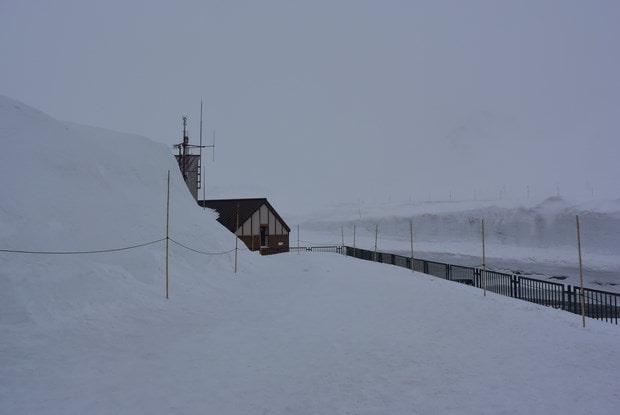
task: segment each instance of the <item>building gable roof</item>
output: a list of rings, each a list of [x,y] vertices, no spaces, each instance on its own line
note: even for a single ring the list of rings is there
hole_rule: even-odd
[[[205,200],[199,200],[198,204],[203,207],[207,207],[216,210],[219,214],[218,221],[233,233],[237,230],[237,206],[239,210],[239,226],[246,222],[264,203],[268,208],[287,231],[290,232],[290,228],[271,205],[266,198],[250,198],[248,199],[227,199]]]

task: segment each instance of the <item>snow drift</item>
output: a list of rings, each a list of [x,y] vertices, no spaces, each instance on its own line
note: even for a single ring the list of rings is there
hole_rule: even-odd
[[[4,150],[0,154],[0,187],[3,193],[0,205],[0,248],[12,250],[65,252],[116,249],[157,241],[165,237],[166,213],[167,170],[171,171],[170,237],[203,252],[219,253],[230,250],[234,242],[232,235],[215,221],[215,212],[197,207],[181,178],[170,150],[143,137],[112,132],[95,128],[59,122],[21,103],[2,96],[0,103],[0,134]],[[35,319],[57,318],[65,306],[69,315],[99,306],[117,295],[130,303],[136,302],[135,293],[161,294],[163,288],[164,242],[121,252],[84,255],[48,255],[0,254],[0,260],[3,286],[1,302],[6,306],[0,316],[1,320],[20,321]],[[184,274],[179,270],[198,269],[230,269],[230,255],[181,258],[178,254],[180,247],[173,245],[171,276],[183,275],[187,278],[196,275],[195,271]],[[60,302],[67,290],[74,293],[71,304]],[[96,286],[86,290],[82,284],[87,282]]]

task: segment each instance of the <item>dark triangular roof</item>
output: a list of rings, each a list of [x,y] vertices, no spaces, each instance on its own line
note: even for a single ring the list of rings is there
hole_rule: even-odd
[[[207,207],[216,210],[219,214],[218,221],[232,232],[236,232],[237,216],[237,206],[239,209],[239,227],[248,220],[264,203],[282,224],[289,233],[290,228],[271,205],[266,198],[249,198],[247,199],[227,199],[205,200],[199,200],[198,204],[203,207]]]

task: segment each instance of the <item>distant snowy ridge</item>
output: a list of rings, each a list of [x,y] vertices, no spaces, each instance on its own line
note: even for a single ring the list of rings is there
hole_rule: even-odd
[[[379,225],[381,235],[390,239],[409,241],[409,220],[413,221],[416,241],[421,243],[430,242],[455,242],[476,240],[480,238],[481,228],[481,218],[485,220],[485,231],[488,241],[506,245],[540,248],[560,248],[571,247],[576,244],[576,215],[580,216],[583,243],[592,253],[617,254],[620,248],[620,201],[589,206],[573,205],[558,197],[552,197],[536,205],[525,206],[508,202],[462,202],[364,206],[358,209],[350,207],[338,207],[307,218],[302,218],[301,227],[307,230],[339,232],[341,225],[345,227],[350,240],[350,229],[355,225],[361,236],[375,232],[375,226]]]
[[[559,197],[551,197],[539,203],[519,203],[507,200],[493,201],[363,204],[338,205],[315,214],[295,217],[299,222],[301,244],[341,244],[344,235],[344,243],[352,246],[355,227],[356,246],[374,250],[376,230],[378,250],[404,254],[410,251],[410,220],[413,224],[415,252],[423,258],[444,261],[462,265],[481,266],[481,220],[485,219],[485,239],[487,264],[497,268],[516,271],[526,266],[528,272],[550,273],[554,275],[572,275],[569,283],[573,284],[578,273],[578,261],[576,215],[580,217],[583,256],[585,267],[592,277],[588,280],[596,286],[620,285],[620,201],[610,201],[571,203]],[[295,245],[296,230],[294,226],[292,241]]]

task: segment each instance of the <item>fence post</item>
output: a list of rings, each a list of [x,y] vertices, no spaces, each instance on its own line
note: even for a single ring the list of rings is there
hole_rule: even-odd
[[[487,286],[486,266],[485,245],[485,234],[484,223],[484,219],[482,219],[482,261],[483,259],[482,268],[482,279],[484,296],[486,296]]]
[[[170,170],[168,170],[167,177],[167,194],[166,217],[166,233],[165,256],[165,298],[168,299],[169,297],[169,231],[170,193]]]
[[[375,238],[374,255],[374,262],[377,262],[377,248],[378,230],[378,224],[376,224]]]
[[[581,306],[582,318],[582,324],[584,328],[586,324],[585,317],[585,300],[584,296],[583,275],[582,260],[581,247],[580,228],[579,217],[580,216],[576,215],[577,237],[578,241],[579,263],[580,287]]]
[[[414,251],[413,236],[413,232],[412,219],[410,219],[410,232],[411,252],[411,268],[412,274],[414,271],[414,264],[413,266],[414,260],[413,262],[414,256]]]
[[[354,223],[353,228],[353,257],[356,257],[356,226]]]
[[[478,268],[475,268],[474,271],[474,286],[478,288],[481,288],[481,284],[480,271]]]
[[[511,297],[520,299],[521,298],[520,287],[520,277],[516,275],[513,275],[511,281],[512,279],[511,290]]]

